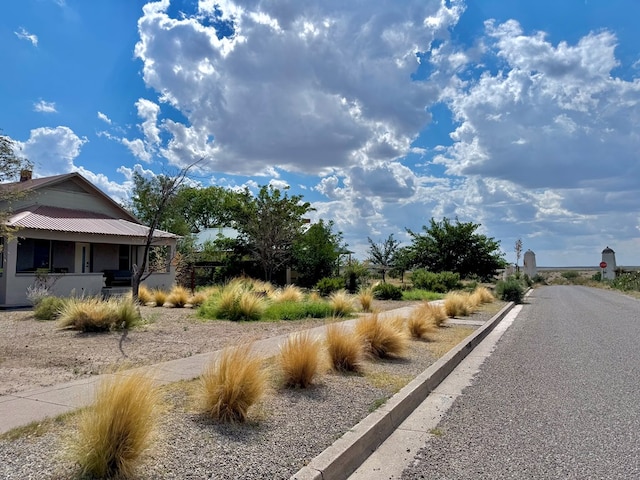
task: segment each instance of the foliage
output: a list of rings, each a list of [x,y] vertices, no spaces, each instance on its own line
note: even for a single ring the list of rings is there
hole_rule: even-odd
[[[404,283],[404,276],[405,272],[411,269],[413,262],[413,256],[411,247],[405,246],[397,249],[394,255],[392,267],[390,271],[390,275],[396,278],[400,278],[402,283]]]
[[[343,276],[345,280],[347,290],[351,293],[355,293],[359,287],[366,283],[366,281],[370,275],[368,262],[361,262],[356,259],[349,259],[348,263],[343,266]]]
[[[424,303],[412,310],[407,320],[408,331],[413,338],[420,339],[424,339],[428,338],[430,334],[434,333],[434,327],[436,324],[434,320],[435,316],[432,311],[435,307],[425,301]]]
[[[344,317],[349,315],[354,311],[353,299],[346,290],[340,290],[332,293],[329,297],[329,303],[332,310],[333,315],[337,317]]]
[[[262,318],[268,320],[295,320],[307,318],[326,318],[331,316],[332,312],[332,308],[326,301],[316,301],[309,300],[302,302],[294,302],[288,301],[269,304],[263,313]]]
[[[427,290],[418,289],[412,288],[414,289],[410,289],[402,291],[402,301],[430,301],[442,299],[444,296],[443,294]]]
[[[0,183],[2,183],[16,180],[22,170],[32,168],[31,163],[25,159],[17,155],[14,142],[10,137],[0,134]],[[10,236],[15,231],[11,228],[7,227],[6,223],[11,211],[11,202],[26,194],[25,192],[17,192],[8,188],[0,188],[0,203],[5,204],[4,210],[0,211],[0,237]],[[0,245],[0,252],[2,248]]]
[[[216,360],[207,367],[201,376],[201,385],[202,409],[209,416],[214,419],[227,422],[243,422],[247,419],[249,408],[260,400],[265,394],[267,383],[266,373],[262,366],[262,360],[251,351],[251,345],[242,345],[237,347],[225,349]]]
[[[319,280],[315,287],[322,296],[327,296],[334,292],[345,288],[345,282],[343,278],[339,277],[326,277]]]
[[[312,209],[308,202],[302,202],[302,196],[294,195],[289,197],[285,189],[284,194],[278,189],[272,186],[262,186],[257,196],[253,197],[246,191],[240,203],[238,214],[235,220],[235,226],[239,233],[240,237],[254,257],[262,266],[265,280],[272,281],[273,273],[291,261],[293,245],[301,236],[305,222],[304,216]]]
[[[39,320],[54,320],[58,318],[65,304],[65,300],[61,298],[53,296],[44,296],[35,304],[34,311],[34,317]]]
[[[151,293],[153,300],[156,304],[156,306],[163,306],[167,300],[168,294],[167,292],[159,288],[156,288],[151,291]]]
[[[522,303],[524,296],[524,288],[521,282],[517,279],[513,277],[510,277],[505,280],[498,281],[496,285],[496,294],[501,300],[511,302]]]
[[[188,303],[190,296],[189,290],[184,287],[180,286],[174,286],[171,290],[165,302],[177,308],[182,308]]]
[[[516,271],[519,271],[519,262],[522,252],[522,248],[523,246],[522,241],[519,237],[514,244],[514,249],[516,256]]]
[[[470,309],[465,296],[459,292],[451,292],[444,298],[444,309],[448,317],[457,317],[466,316],[470,314]]]
[[[218,294],[209,296],[199,309],[199,314],[204,317],[212,319],[224,319],[234,321],[254,321],[260,319],[266,307],[264,297],[258,293],[250,290],[251,284],[244,285],[238,282],[232,282]]]
[[[375,243],[368,237],[367,239],[369,243],[369,255],[368,260],[372,265],[372,266],[380,271],[382,276],[382,281],[385,282],[386,272],[394,267],[394,258],[400,242],[394,239],[392,234],[390,234],[387,239],[380,243]]]
[[[365,350],[375,357],[382,358],[401,356],[406,350],[408,346],[408,332],[404,329],[399,329],[399,323],[389,320],[381,320],[377,314],[373,314],[361,318],[356,322],[355,331],[358,336],[364,341],[365,346]]]
[[[173,202],[173,212],[167,212],[175,218],[171,222],[185,224],[187,232],[199,232],[205,229],[217,227],[229,227],[233,225],[234,216],[238,209],[242,196],[234,191],[219,186],[197,187],[187,186],[179,189]]]
[[[329,277],[335,274],[338,266],[338,261],[341,251],[342,233],[333,233],[333,222],[320,221],[312,225],[292,245],[292,267],[298,274],[298,283],[304,287],[311,287],[324,277]]]
[[[456,289],[460,287],[460,274],[446,271],[436,273],[428,271],[424,269],[417,269],[412,272],[411,279],[413,286],[416,288],[427,290],[440,293],[445,293],[448,291]]]
[[[610,282],[610,287],[623,291],[640,291],[640,272],[627,272],[623,273],[620,273],[615,279]]]
[[[146,286],[142,285],[139,286],[138,297],[138,302],[143,305],[147,305],[145,304],[150,303],[153,301],[153,297],[152,293]]]
[[[65,301],[58,318],[58,325],[62,328],[68,328],[88,332],[94,332],[107,331],[113,329],[129,329],[142,322],[136,303],[131,298],[119,297],[112,297],[105,301],[95,297],[82,298],[72,297]]]
[[[100,384],[94,404],[82,413],[79,424],[78,436],[71,447],[72,456],[80,466],[82,477],[89,476],[93,478],[128,478],[132,476],[140,457],[152,442],[159,412],[160,398],[151,378],[138,374],[131,374],[114,376]]]
[[[326,326],[325,344],[331,366],[334,370],[342,372],[359,372],[362,367],[364,351],[363,343],[361,339],[350,331],[343,325],[336,323],[331,323]]]
[[[304,294],[302,290],[298,287],[294,285],[288,285],[283,289],[277,290],[272,299],[277,302],[300,302],[304,300]]]
[[[394,285],[387,283],[379,283],[378,285],[374,286],[372,290],[374,297],[379,300],[401,300],[403,295],[402,289]]]
[[[280,348],[280,352],[278,358],[278,363],[283,375],[283,383],[288,387],[297,387],[306,388],[311,385],[315,376],[322,369],[322,343],[311,335],[308,331],[290,335],[285,342]]]
[[[363,311],[366,312],[370,312],[373,300],[373,293],[372,289],[367,287],[368,288],[361,288],[358,293],[357,298],[360,304]]]
[[[458,273],[462,279],[475,275],[483,279],[488,279],[495,275],[496,271],[505,266],[503,255],[499,250],[501,244],[493,238],[475,232],[481,225],[470,222],[461,222],[456,218],[454,223],[445,217],[440,223],[431,218],[429,226],[423,226],[423,233],[418,233],[408,230],[412,238],[413,264],[419,268],[424,268],[433,272],[442,272],[447,271]]]
[[[561,274],[562,277],[568,280],[572,280],[577,278],[580,276],[579,272],[575,271],[565,271],[561,272]]]

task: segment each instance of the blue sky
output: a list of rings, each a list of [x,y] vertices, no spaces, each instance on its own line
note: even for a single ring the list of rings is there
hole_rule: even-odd
[[[380,242],[390,234],[407,245],[407,228],[418,232],[433,217],[479,222],[482,232],[499,240],[508,261],[515,261],[514,245],[518,237],[543,266],[596,265],[605,246],[615,249],[618,265],[640,265],[640,33],[636,27],[640,6],[636,0],[371,0],[367,2],[263,0],[192,0],[147,2],[135,0],[11,0],[4,5],[0,23],[0,127],[35,165],[35,177],[77,171],[119,201],[127,198],[134,170],[149,175],[172,172],[202,157],[197,182],[232,187],[273,184],[304,196],[315,208],[314,219],[333,220],[358,258],[367,257],[367,237]]]

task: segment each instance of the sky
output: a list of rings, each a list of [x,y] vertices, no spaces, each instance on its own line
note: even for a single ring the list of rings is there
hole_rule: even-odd
[[[311,220],[331,220],[357,258],[366,259],[369,239],[379,244],[391,234],[405,246],[411,243],[410,231],[421,234],[432,218],[478,223],[478,232],[499,240],[507,262],[516,262],[515,241],[535,252],[538,266],[597,266],[607,245],[615,251],[618,265],[640,266],[640,29],[640,3],[636,0],[326,0],[159,0],[7,0],[0,21],[0,129],[34,165],[34,178],[77,171],[120,203],[129,197],[134,171],[144,175],[171,174],[201,158],[192,178],[198,184],[257,190],[261,185],[288,186],[290,195],[300,195],[314,207]]]

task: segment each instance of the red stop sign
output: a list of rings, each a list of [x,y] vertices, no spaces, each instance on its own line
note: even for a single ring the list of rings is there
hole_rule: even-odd
[[[603,261],[599,264],[599,265],[601,269],[605,269],[607,267],[607,263]]]

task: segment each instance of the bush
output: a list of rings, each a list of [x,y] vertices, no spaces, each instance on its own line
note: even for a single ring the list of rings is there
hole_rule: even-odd
[[[219,294],[210,296],[202,305],[199,310],[199,314],[205,318],[216,319],[224,319],[234,321],[248,321],[259,320],[265,310],[266,305],[264,296],[245,289],[240,283],[228,284]]]
[[[151,293],[153,300],[156,304],[156,306],[160,307],[163,306],[166,301],[168,294],[164,291],[160,289],[156,288],[157,289],[153,289]]]
[[[281,347],[278,360],[283,376],[283,381],[286,387],[297,387],[306,388],[312,383],[313,379],[320,369],[322,361],[320,355],[322,346],[321,342],[311,336],[310,332],[307,331],[290,335]]]
[[[640,272],[628,272],[619,274],[615,279],[610,282],[611,287],[623,291],[640,291]]]
[[[575,271],[565,271],[561,273],[561,276],[566,279],[569,280],[575,279],[579,277],[579,272]]]
[[[435,292],[443,293],[460,287],[460,276],[458,273],[448,272],[442,272],[436,273],[428,271],[424,269],[418,269],[414,271],[413,270],[411,279],[414,287],[415,288],[427,290]]]
[[[262,360],[251,352],[251,344],[223,350],[218,359],[214,360],[205,370],[201,378],[201,386],[202,408],[207,415],[214,419],[227,422],[244,422],[247,418],[249,408],[262,398],[266,390],[267,376],[262,366]]]
[[[269,320],[295,320],[307,318],[324,318],[332,316],[332,307],[325,301],[318,300],[316,301],[309,301],[300,303],[296,302],[278,302],[267,306],[263,313],[262,318]]]
[[[375,299],[382,300],[401,300],[403,295],[401,288],[388,283],[380,283],[374,287],[372,291]]]
[[[412,288],[404,290],[403,289],[402,300],[407,301],[429,301],[438,300],[444,298],[444,295],[441,293],[421,289]]]
[[[381,320],[376,313],[359,319],[356,323],[355,332],[365,342],[365,350],[374,356],[380,358],[384,358],[403,355],[408,345],[408,332],[404,329],[399,328],[399,322],[392,320]]]
[[[132,374],[124,376],[116,376],[101,383],[97,392],[95,403],[80,416],[78,438],[71,446],[71,454],[82,470],[81,475],[93,478],[127,478],[132,475],[140,455],[151,445],[158,415],[159,397],[151,379],[140,374]]]
[[[520,282],[514,278],[509,278],[506,280],[502,280],[497,282],[496,287],[496,293],[499,298],[504,301],[519,303],[522,303],[524,295],[524,288],[521,282]]]
[[[39,320],[54,320],[58,318],[62,309],[63,309],[65,302],[62,298],[51,296],[45,296],[40,299],[34,308],[34,317]]]
[[[328,325],[327,324],[325,342],[329,358],[333,369],[342,372],[356,372],[361,371],[364,353],[362,340],[342,325],[333,323]]]
[[[328,296],[333,292],[341,290],[345,288],[345,282],[343,278],[337,277],[326,277],[320,280],[319,280],[315,287],[322,296]]]

